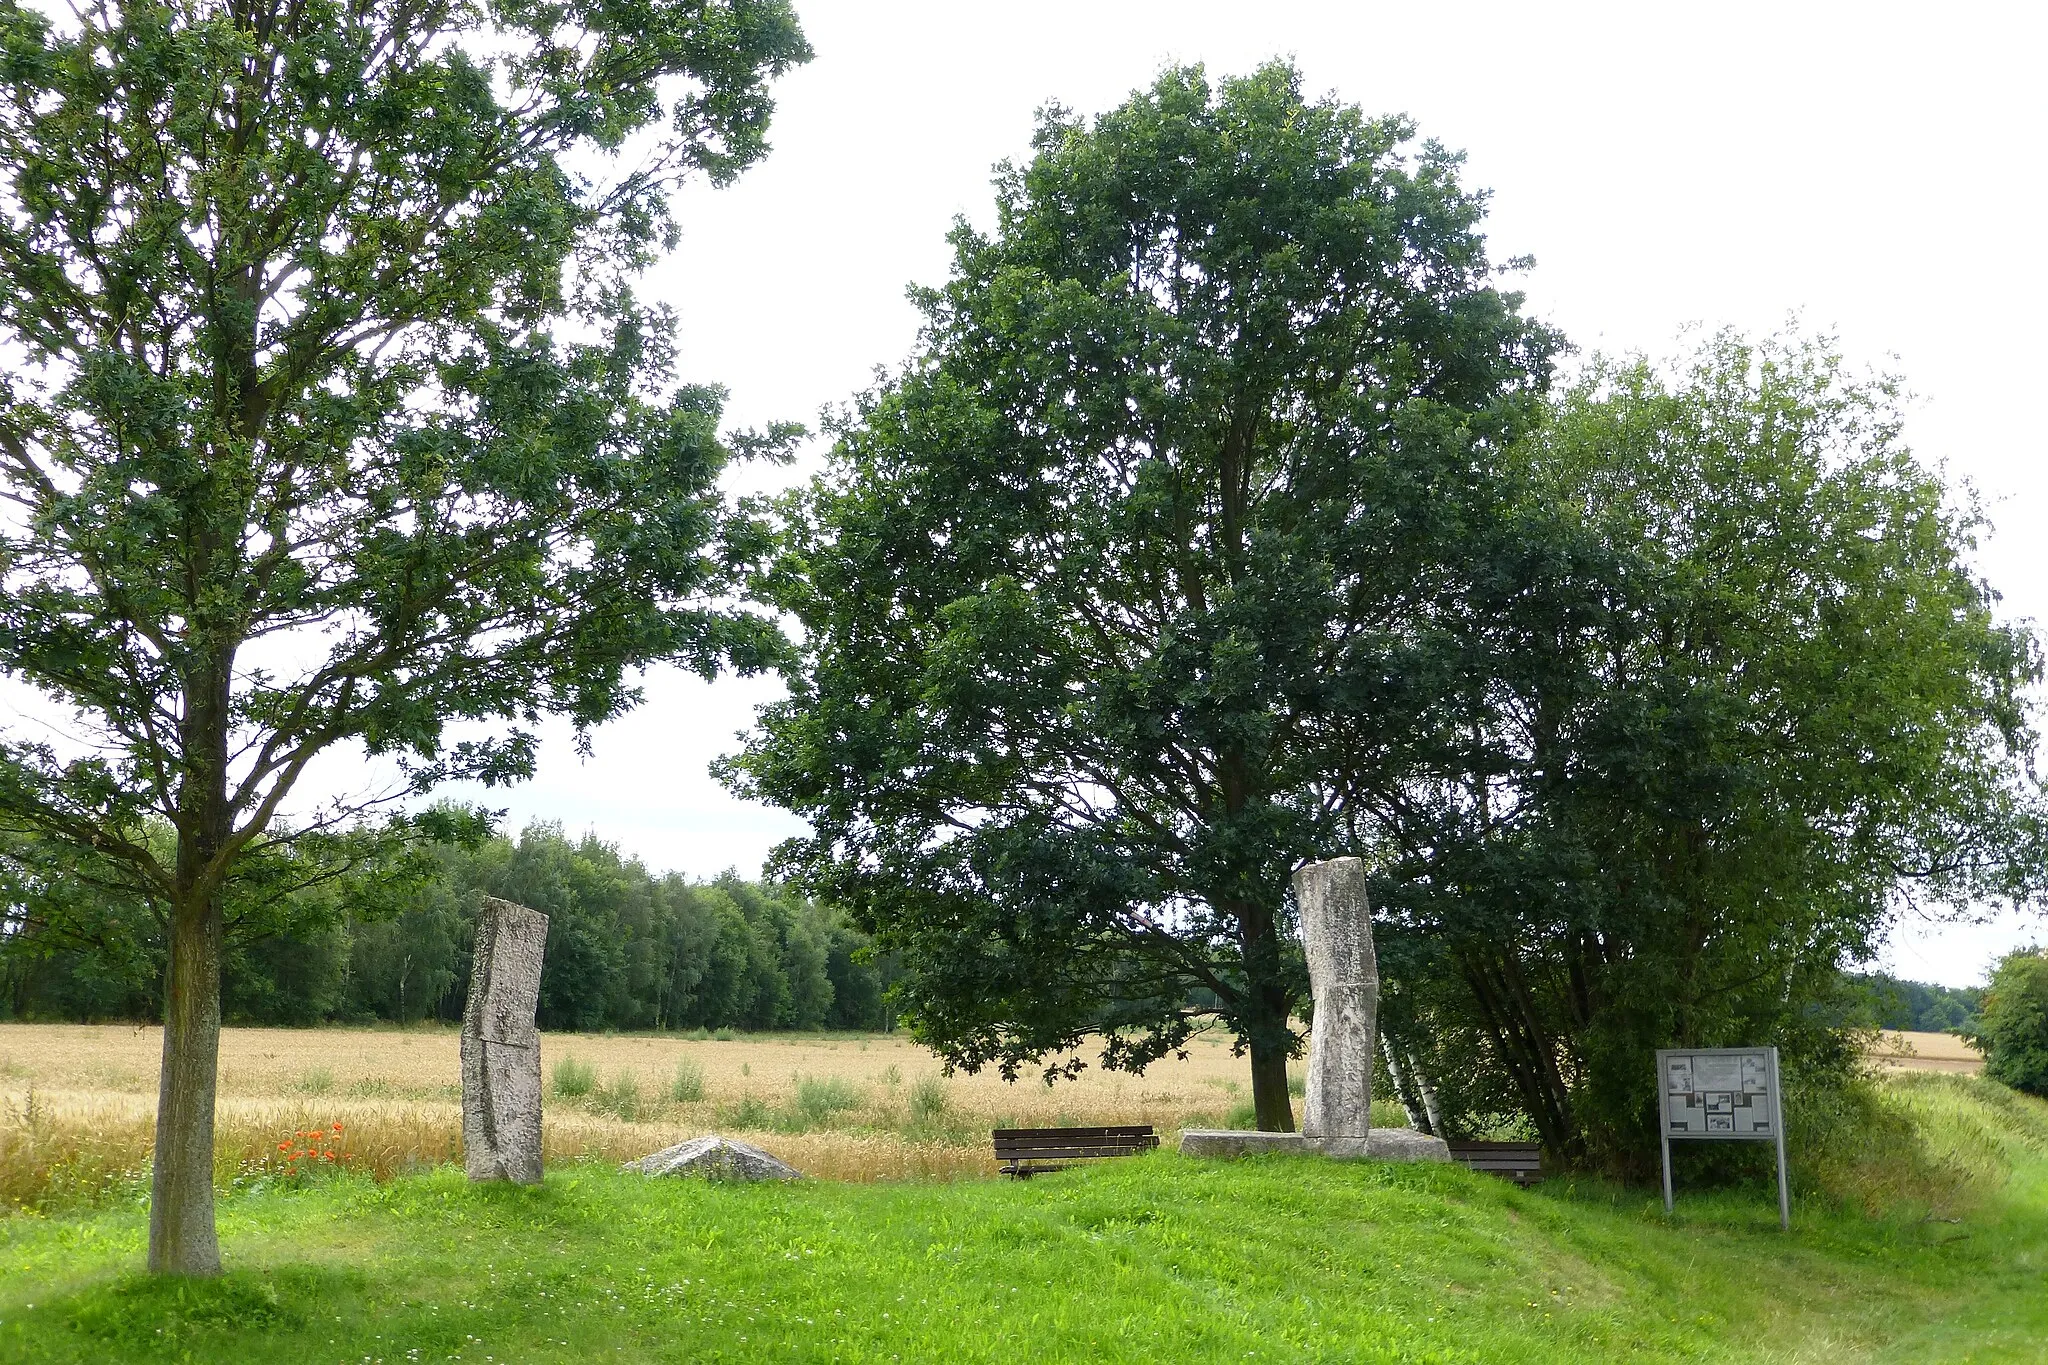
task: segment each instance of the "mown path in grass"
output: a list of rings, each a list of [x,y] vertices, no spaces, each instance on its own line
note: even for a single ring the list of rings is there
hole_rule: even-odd
[[[982,1361],[1350,1360],[1365,1361],[2036,1361],[2048,1356],[2048,1182],[2035,1163],[1963,1225],[1801,1207],[1787,1237],[1764,1189],[1692,1196],[1669,1224],[1652,1196],[1560,1184],[1525,1192],[1460,1169],[1270,1158],[1222,1166],[1161,1154],[1019,1183],[739,1186],[645,1179],[593,1168],[556,1171],[542,1188],[471,1187],[452,1169],[378,1186],[354,1179],[227,1196],[221,1218],[230,1275],[215,1283],[154,1282],[136,1275],[146,1226],[137,1209],[0,1222],[0,1359],[11,1361]]]

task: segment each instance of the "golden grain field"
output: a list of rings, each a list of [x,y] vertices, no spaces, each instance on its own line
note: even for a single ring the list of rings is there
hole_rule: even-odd
[[[1168,1135],[1183,1127],[1221,1124],[1248,1091],[1248,1068],[1221,1037],[1196,1039],[1185,1062],[1169,1058],[1139,1077],[1089,1070],[1050,1089],[1031,1076],[1009,1085],[993,1074],[945,1076],[933,1055],[898,1035],[757,1035],[725,1041],[665,1037],[543,1034],[544,1080],[565,1060],[589,1072],[590,1093],[567,1098],[550,1091],[543,1111],[547,1160],[633,1159],[688,1137],[715,1131],[753,1141],[815,1177],[853,1180],[993,1175],[988,1129],[1013,1124],[1150,1123]],[[222,1036],[217,1139],[220,1179],[252,1178],[279,1167],[280,1145],[317,1128],[331,1137],[313,1145],[335,1152],[338,1164],[383,1176],[460,1157],[459,1037],[455,1029],[228,1029]],[[0,1024],[0,1205],[36,1202],[133,1178],[148,1165],[162,1033],[157,1027]]]
[[[1908,1031],[1887,1031],[1880,1034],[1869,1054],[1881,1069],[1976,1074],[1983,1070],[1983,1057],[1979,1051],[1960,1037],[1944,1033]]]
[[[946,1077],[937,1058],[900,1035],[753,1035],[724,1041],[638,1035],[542,1034],[544,1080],[564,1062],[587,1073],[588,1093],[547,1096],[543,1125],[546,1160],[629,1160],[691,1136],[717,1131],[755,1142],[817,1178],[850,1180],[975,1177],[994,1174],[990,1127],[1150,1122],[1169,1140],[1181,1128],[1220,1125],[1247,1101],[1248,1067],[1221,1035],[1195,1039],[1186,1060],[1168,1059],[1139,1077],[1090,1069],[1049,1089],[1030,1075],[1011,1085],[992,1073]],[[460,1158],[459,1035],[453,1028],[411,1029],[225,1029],[222,1040],[217,1136],[218,1174],[223,1182],[275,1174],[301,1133],[321,1131],[313,1147],[380,1178]],[[66,1199],[141,1179],[152,1145],[161,1030],[153,1026],[0,1024],[0,1208]],[[1885,1033],[1871,1054],[1883,1069],[1961,1072],[1981,1071],[1982,1057],[1952,1034]]]

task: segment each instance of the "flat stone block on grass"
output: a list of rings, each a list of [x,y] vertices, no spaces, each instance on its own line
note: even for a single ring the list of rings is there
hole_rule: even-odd
[[[1375,1127],[1369,1133],[1364,1154],[1369,1159],[1391,1161],[1448,1162],[1452,1159],[1445,1139],[1424,1134],[1409,1128]]]
[[[1298,1133],[1283,1133],[1242,1130],[1184,1130],[1180,1150],[1183,1155],[1227,1159],[1269,1152],[1317,1154],[1335,1158],[1358,1158],[1388,1161],[1450,1161],[1449,1149],[1444,1140],[1407,1129],[1376,1128],[1363,1140],[1310,1138]]]
[[[1301,1134],[1244,1130],[1184,1130],[1179,1151],[1186,1156],[1229,1158],[1272,1152],[1303,1153],[1311,1150]]]
[[[621,1169],[651,1176],[679,1176],[696,1175],[716,1179],[746,1181],[802,1179],[801,1172],[763,1150],[746,1143],[713,1134],[685,1141],[624,1165]]]

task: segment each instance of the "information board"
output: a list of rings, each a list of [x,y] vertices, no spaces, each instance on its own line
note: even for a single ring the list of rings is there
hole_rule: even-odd
[[[1670,1138],[1771,1140],[1777,1136],[1775,1048],[1670,1051],[1659,1051],[1666,1133]]]
[[[1776,1145],[1782,1227],[1789,1227],[1789,1192],[1786,1170],[1776,1047],[1667,1049],[1657,1051],[1665,1205],[1669,1213],[1673,1205],[1670,1143],[1675,1140],[1768,1140]]]

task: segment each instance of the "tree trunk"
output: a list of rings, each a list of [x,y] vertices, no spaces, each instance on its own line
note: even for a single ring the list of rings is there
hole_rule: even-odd
[[[1433,1136],[1448,1136],[1435,1089],[1415,1052],[1411,1049],[1406,1052],[1409,1073],[1420,1094],[1428,1125],[1426,1131]]]
[[[178,796],[177,900],[171,916],[164,1041],[153,1164],[149,1269],[156,1274],[217,1275],[221,1270],[213,1200],[214,1140],[224,932],[221,884],[211,865],[230,835],[227,777],[233,650],[216,653],[188,684],[179,736],[185,765]]]
[[[1295,1132],[1287,1082],[1287,1065],[1295,1039],[1288,1024],[1292,1001],[1287,990],[1275,915],[1269,908],[1242,904],[1232,907],[1240,925],[1240,940],[1246,983],[1238,1024],[1250,1054],[1256,1123],[1260,1131]]]
[[[1390,1079],[1411,1126],[1425,1135],[1437,1136],[1439,1125],[1431,1107],[1424,1104],[1419,1088],[1412,1082],[1408,1067],[1401,1060],[1401,1050],[1396,1044],[1392,1033],[1382,1028],[1380,1038],[1381,1046]]]
[[[1288,1090],[1287,1064],[1289,1059],[1287,1049],[1262,1040],[1262,1035],[1254,1035],[1249,1041],[1254,1105],[1258,1130],[1289,1133],[1295,1130]]]
[[[1483,949],[1468,949],[1458,952],[1461,973],[1471,991],[1499,1061],[1512,1080],[1544,1146],[1568,1162],[1578,1160],[1584,1146],[1570,1113],[1570,1094],[1555,1063],[1555,1045],[1529,1007],[1527,992],[1517,991],[1510,975],[1514,964],[1505,954]]]
[[[216,1275],[221,1269],[214,1213],[214,1134],[221,995],[222,920],[217,897],[179,904],[172,916],[162,1064],[153,1169],[148,1266],[151,1272],[184,1275]]]

